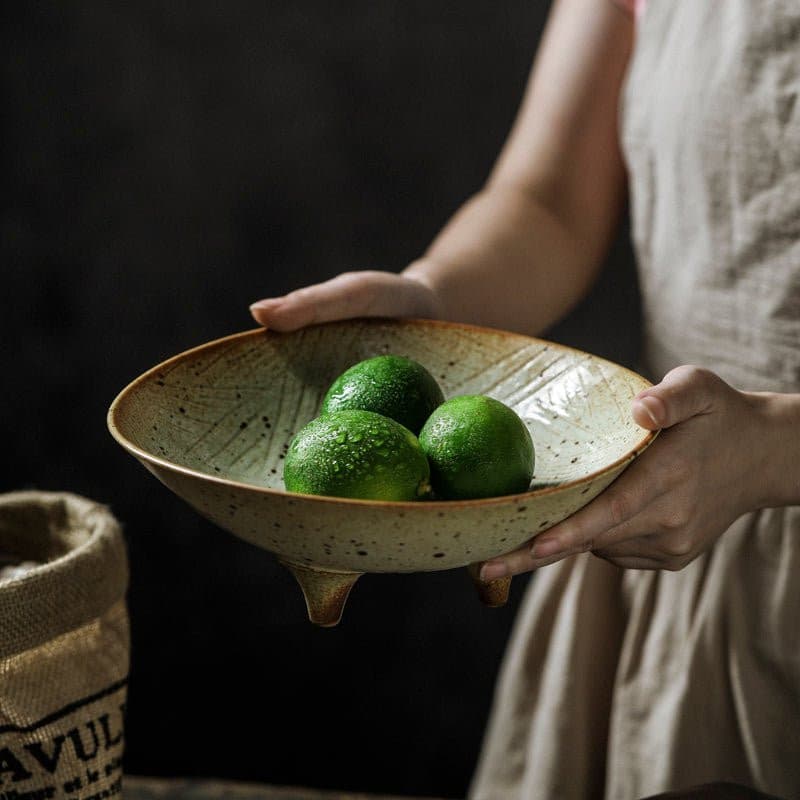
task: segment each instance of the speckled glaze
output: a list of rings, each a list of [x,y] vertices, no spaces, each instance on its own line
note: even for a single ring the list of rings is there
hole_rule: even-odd
[[[180,354],[146,372],[121,392],[109,409],[108,424],[114,438],[177,495],[222,528],[273,553],[294,572],[306,592],[311,620],[328,625],[337,623],[350,585],[364,572],[432,571],[471,565],[513,549],[578,510],[605,488],[650,442],[654,435],[636,426],[630,415],[630,399],[650,383],[636,373],[586,353],[521,335],[451,323],[414,320],[354,320],[321,325],[286,334],[257,330],[226,337]],[[294,433],[317,414],[326,389],[339,374],[358,361],[385,352],[410,357],[428,367],[447,396],[485,393],[511,406],[529,426],[537,455],[532,490],[522,494],[478,500],[441,502],[376,502],[291,494],[283,490],[282,461]],[[504,589],[493,586],[482,591],[487,601],[496,606]]]

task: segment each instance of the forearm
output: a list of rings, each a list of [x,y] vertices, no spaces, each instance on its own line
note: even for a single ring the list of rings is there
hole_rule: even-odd
[[[618,214],[617,209],[607,209],[608,223],[604,229],[589,232],[554,211],[532,193],[509,184],[491,184],[461,208],[439,235],[422,258],[408,267],[406,274],[424,283],[432,289],[439,302],[438,317],[513,330],[538,335],[567,313],[587,292],[600,269]]]
[[[518,118],[487,185],[456,214],[421,260],[410,266],[407,272],[433,289],[443,317],[539,334],[561,317],[584,296],[598,272],[617,225],[626,189],[626,174],[620,150],[617,116],[621,89],[634,37],[630,18],[611,3],[588,0],[559,0],[554,6]]]

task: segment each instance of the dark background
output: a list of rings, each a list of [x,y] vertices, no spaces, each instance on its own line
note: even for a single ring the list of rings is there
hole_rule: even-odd
[[[479,605],[463,572],[364,577],[353,591],[342,625],[329,631],[310,627],[294,580],[268,555],[217,530],[162,487],[114,443],[105,428],[105,411],[117,391],[146,368],[191,346],[252,326],[248,303],[356,267],[399,269],[420,253],[449,215],[485,178],[515,113],[547,11],[547,2],[409,0],[257,2],[30,2],[6,16],[0,49],[4,82],[1,328],[3,390],[0,399],[5,446],[0,489],[35,488],[75,491],[109,504],[125,526],[131,561],[132,662],[127,727],[127,772],[142,774],[214,776],[349,790],[463,797],[476,758],[499,663],[525,580],[516,579],[509,607],[492,611]],[[624,232],[603,278],[589,300],[549,337],[631,364],[637,338],[636,291]]]

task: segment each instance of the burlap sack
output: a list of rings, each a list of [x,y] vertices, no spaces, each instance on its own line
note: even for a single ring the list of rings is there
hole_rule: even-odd
[[[40,800],[47,797],[86,800],[121,796],[123,729],[129,655],[129,628],[124,596],[128,578],[126,552],[118,524],[105,506],[71,494],[20,492],[0,496],[0,800]]]

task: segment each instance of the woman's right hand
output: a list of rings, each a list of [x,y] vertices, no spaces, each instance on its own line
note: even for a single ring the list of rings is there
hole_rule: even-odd
[[[343,273],[325,282],[298,289],[284,296],[259,300],[250,306],[251,314],[259,324],[277,331],[290,331],[316,323],[358,317],[401,317],[440,318],[441,304],[434,291],[419,276],[370,270]]]

